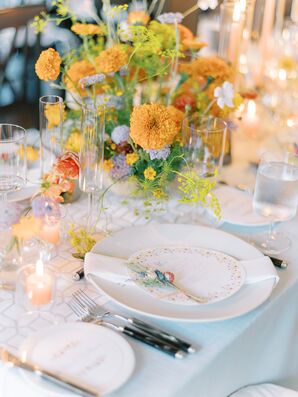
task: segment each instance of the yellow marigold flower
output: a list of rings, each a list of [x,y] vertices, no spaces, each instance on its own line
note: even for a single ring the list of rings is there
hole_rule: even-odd
[[[59,55],[59,53],[52,48],[49,48],[48,50],[42,51],[35,65],[35,71],[39,79],[47,81],[50,80],[55,80],[58,78],[60,71],[60,66],[62,61]]]
[[[139,159],[139,155],[138,154],[134,152],[135,153],[128,153],[126,156],[126,164],[130,166],[131,166],[136,163]]]
[[[80,87],[78,83],[81,78],[94,75],[96,73],[95,69],[92,64],[85,60],[81,60],[83,61],[78,61],[72,64],[68,70],[65,76],[64,81],[68,90],[71,91],[81,93],[79,94],[83,96],[87,95],[87,93],[85,89],[81,87]]]
[[[34,237],[38,235],[41,227],[41,220],[32,216],[28,216],[30,217],[24,217],[20,219],[19,223],[15,224],[12,225],[12,232],[13,236],[19,239],[26,240],[27,240]]]
[[[151,181],[155,179],[156,173],[156,171],[151,167],[147,167],[149,168],[145,169],[144,174],[145,179],[150,180],[151,180]]]
[[[142,11],[130,11],[128,15],[128,19],[127,19],[129,24],[138,24],[145,25],[149,22],[150,18],[150,17],[146,12]]]
[[[216,56],[211,56],[209,57],[200,57],[196,59],[190,63],[186,63],[181,66],[180,71],[188,73],[191,77],[195,79],[202,78],[207,78],[210,76],[217,80],[221,81],[230,81],[233,79],[234,75],[233,69],[222,59]],[[216,83],[218,86],[218,81]]]
[[[206,42],[201,42],[197,40],[187,39],[186,39],[182,41],[184,51],[185,50],[189,49],[192,50],[199,50],[208,45]]]
[[[178,28],[180,36],[181,43],[182,42],[185,40],[190,39],[188,40],[193,40],[194,36],[191,30],[185,26],[181,24],[178,24]]]
[[[55,127],[59,125],[62,120],[61,121],[60,106],[59,102],[54,104],[47,104],[45,107],[45,116],[48,122],[48,128],[50,129]],[[62,119],[64,119],[65,114],[64,113],[64,105],[63,103],[62,115]]]
[[[175,107],[171,105],[167,107],[167,109],[170,114],[172,119],[175,123],[179,132],[180,128],[181,129],[183,119],[185,118],[185,114],[181,111],[179,110]]]
[[[103,35],[104,33],[103,29],[99,26],[95,24],[91,24],[75,23],[76,24],[72,25],[71,30],[78,35],[84,36],[87,35]]]
[[[113,166],[113,161],[110,159],[106,160],[104,160],[103,164],[103,168],[105,172],[111,172],[109,171],[113,168],[114,164]]]
[[[28,145],[26,150],[27,160],[30,161],[34,161],[38,160],[39,156],[39,150],[30,145]],[[20,155],[21,159],[22,158],[23,160],[25,151],[23,146],[22,146],[19,151]]]
[[[81,137],[80,132],[79,130],[74,130],[68,137],[66,142],[65,145],[65,149],[69,151],[74,151],[72,152],[78,153],[80,150]]]
[[[134,142],[144,149],[160,149],[167,145],[172,144],[179,130],[175,121],[172,117],[167,107],[161,104],[144,104],[133,108],[130,120],[130,135]]]
[[[120,45],[114,45],[114,46],[103,51],[95,58],[97,72],[103,73],[107,74],[119,71],[121,67],[128,63],[128,55],[124,47]]]

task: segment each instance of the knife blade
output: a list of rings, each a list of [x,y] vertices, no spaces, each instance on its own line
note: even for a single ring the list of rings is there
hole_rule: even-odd
[[[29,361],[20,358],[14,354],[4,348],[0,348],[0,359],[3,363],[8,365],[17,367],[33,373],[37,375],[41,378],[46,380],[67,390],[78,394],[83,397],[99,397],[98,391],[86,386],[82,386],[78,384],[74,381],[62,375],[48,371]]]

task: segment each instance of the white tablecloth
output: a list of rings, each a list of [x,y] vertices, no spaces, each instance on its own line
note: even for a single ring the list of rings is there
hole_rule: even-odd
[[[298,390],[298,219],[281,226],[290,236],[293,243],[291,249],[284,255],[289,263],[288,269],[279,271],[280,281],[269,300],[256,310],[239,318],[210,324],[189,324],[152,321],[162,327],[171,330],[199,346],[199,352],[182,361],[176,360],[142,344],[130,340],[136,355],[136,369],[128,383],[110,396],[117,397],[226,397],[234,391],[246,385],[264,382],[270,382],[286,386]],[[71,274],[79,265],[77,261],[71,257],[68,246],[62,246],[52,264],[60,274],[59,293],[57,303],[52,311],[60,321],[75,320],[65,302],[70,298],[73,291],[80,287],[86,288],[91,295],[110,308],[117,309],[83,280],[76,283],[71,281]],[[0,344],[5,344],[11,347],[18,347],[26,334],[33,332],[36,324],[30,324],[27,329],[17,330],[18,311],[12,293],[0,290]],[[110,208],[107,212],[107,216],[114,229],[122,228],[133,224],[137,225],[147,222],[142,216],[134,215],[124,206],[113,207],[110,202]],[[237,179],[242,175],[246,175],[245,179],[235,181],[249,183],[254,178],[247,173],[247,167],[242,157],[235,165],[225,172],[229,178]],[[79,217],[86,210],[85,201],[82,200],[70,206],[69,213]],[[248,236],[250,231],[230,226],[221,226],[232,233]],[[22,385],[25,397],[31,397],[30,391],[25,392],[27,385]],[[170,216],[164,218],[165,222],[172,220]]]

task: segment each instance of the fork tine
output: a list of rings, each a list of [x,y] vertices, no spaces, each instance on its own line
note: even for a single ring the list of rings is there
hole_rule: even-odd
[[[73,294],[75,295],[81,299],[86,305],[92,308],[94,308],[96,306],[96,302],[91,298],[81,289],[77,291]]]
[[[79,308],[77,307],[73,301],[69,301],[71,302],[67,302],[67,304],[74,313],[79,319],[83,318],[83,314]]]
[[[76,302],[77,305],[89,315],[92,310],[92,308],[91,308],[83,302],[82,301],[78,296],[73,294],[73,301]]]

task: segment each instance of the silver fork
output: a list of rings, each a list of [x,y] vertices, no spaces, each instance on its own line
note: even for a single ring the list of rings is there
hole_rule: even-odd
[[[147,323],[133,317],[126,317],[122,315],[108,311],[103,311],[103,309],[91,298],[82,290],[80,289],[73,294],[73,299],[80,304],[81,308],[85,308],[97,319],[103,319],[107,317],[110,317],[121,320],[136,327],[149,335],[156,337],[167,343],[171,344],[180,350],[189,353],[195,353],[196,349],[191,345],[187,342],[169,333],[158,328],[154,327]]]
[[[180,359],[185,357],[184,352],[178,349],[174,346],[172,344],[166,343],[155,337],[147,334],[145,332],[130,327],[117,325],[103,320],[102,318],[97,318],[89,309],[76,299],[75,298],[67,303],[68,305],[75,314],[79,320],[84,322],[93,323],[104,326],[118,332],[122,333],[131,337],[150,346],[155,348],[176,358]]]

